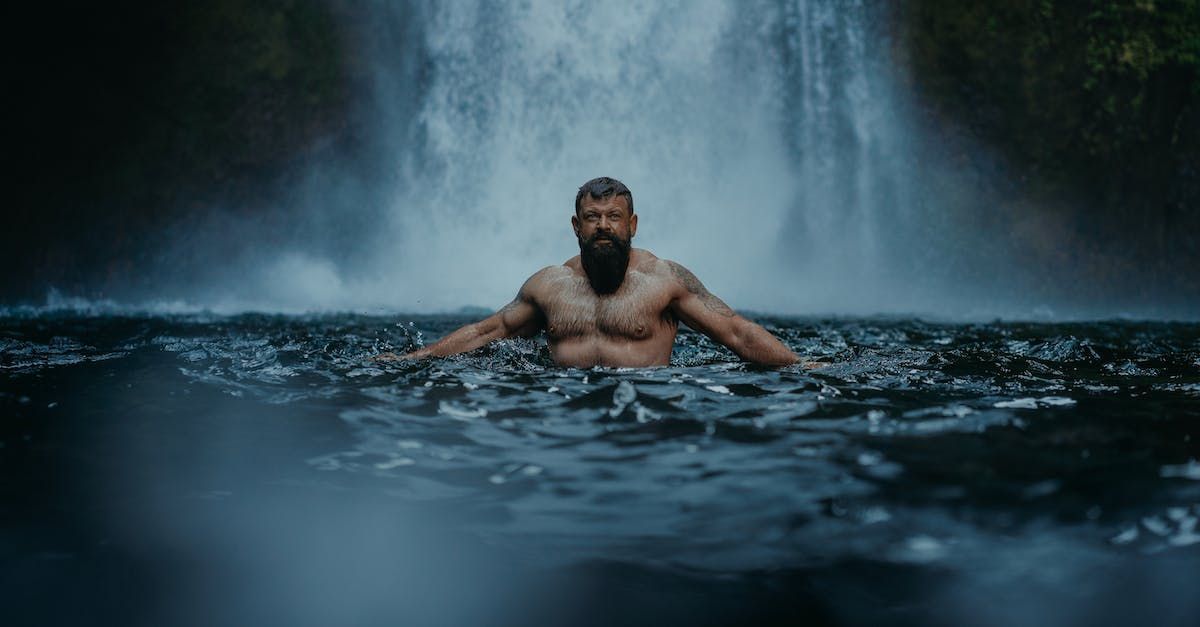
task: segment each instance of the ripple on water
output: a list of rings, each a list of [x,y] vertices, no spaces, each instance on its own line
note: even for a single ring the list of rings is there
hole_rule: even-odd
[[[379,352],[409,350],[465,321],[448,315],[407,320],[348,316],[89,319],[46,331],[36,319],[6,320],[0,342],[0,367],[13,378],[96,362],[139,359],[159,385],[221,391],[242,404],[264,403],[307,410],[343,425],[350,439],[308,459],[310,469],[349,481],[370,478],[381,491],[411,499],[493,513],[475,524],[496,542],[548,541],[566,556],[629,555],[700,567],[731,564],[771,568],[849,556],[946,565],[977,558],[1050,519],[1053,539],[1112,550],[1181,551],[1195,542],[1198,425],[1187,417],[1200,413],[1200,329],[1197,325],[1081,324],[954,324],[898,319],[772,319],[773,329],[797,352],[827,364],[814,372],[798,367],[763,369],[745,365],[697,333],[682,331],[669,368],[568,370],[554,367],[541,339],[506,340],[455,358],[414,362],[373,362]]]

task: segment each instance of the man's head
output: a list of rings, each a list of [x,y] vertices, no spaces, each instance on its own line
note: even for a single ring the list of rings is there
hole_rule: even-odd
[[[604,294],[615,292],[623,281],[629,260],[632,238],[636,234],[637,217],[633,212],[633,202],[631,193],[625,185],[618,180],[607,177],[600,177],[589,181],[579,188],[575,203],[575,214],[572,218],[572,225],[580,246],[582,264],[592,286],[597,293]]]

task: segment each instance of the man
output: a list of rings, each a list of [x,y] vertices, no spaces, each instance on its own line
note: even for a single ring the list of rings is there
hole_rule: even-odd
[[[379,359],[409,359],[456,354],[473,350],[493,340],[516,336],[529,337],[545,329],[554,361],[563,366],[586,367],[598,366],[637,367],[668,365],[680,321],[720,343],[747,361],[775,366],[797,363],[798,357],[768,331],[739,315],[705,288],[691,272],[678,263],[658,258],[647,250],[630,248],[638,223],[630,190],[619,181],[604,176],[587,182],[579,189],[571,222],[580,247],[580,254],[562,265],[543,268],[527,280],[513,301],[486,319],[460,328],[431,345],[398,357],[388,352]]]

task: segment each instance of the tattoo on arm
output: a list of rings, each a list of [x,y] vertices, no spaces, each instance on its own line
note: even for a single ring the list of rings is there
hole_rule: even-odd
[[[708,291],[693,273],[678,263],[667,261],[673,273],[682,283],[688,292],[697,296],[707,309],[724,317],[733,317],[736,313],[720,299]]]

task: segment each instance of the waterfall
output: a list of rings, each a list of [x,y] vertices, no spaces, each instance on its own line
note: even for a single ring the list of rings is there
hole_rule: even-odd
[[[391,149],[390,203],[374,230],[379,237],[374,272],[356,277],[346,293],[370,293],[366,300],[405,310],[445,310],[467,305],[497,306],[510,300],[523,280],[543,265],[559,264],[578,252],[569,224],[576,187],[596,175],[618,177],[632,189],[641,226],[633,244],[689,266],[712,290],[738,308],[788,313],[913,308],[911,288],[923,274],[909,249],[916,201],[907,183],[918,175],[903,100],[895,89],[883,5],[859,0],[678,0],[673,2],[537,0],[516,3],[466,0],[408,7],[403,18],[413,36],[370,48],[377,72],[378,125]]]

